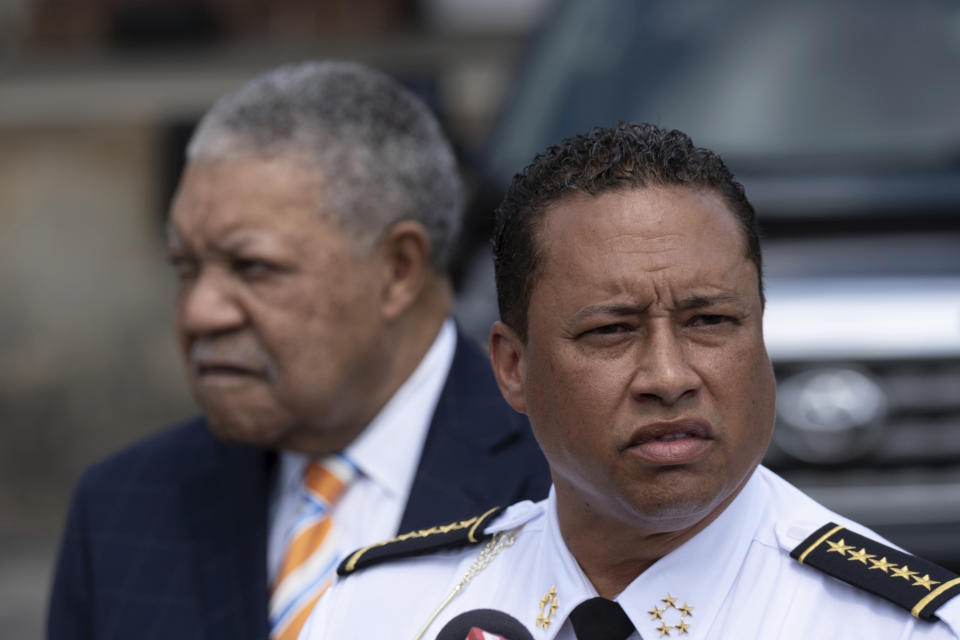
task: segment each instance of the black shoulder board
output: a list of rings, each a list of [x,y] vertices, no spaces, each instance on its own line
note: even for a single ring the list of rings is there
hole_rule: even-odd
[[[802,564],[809,565],[843,581],[886,599],[910,611],[913,616],[928,621],[938,620],[935,611],[943,604],[960,593],[960,576],[923,559],[903,552],[858,534],[842,526],[831,522],[818,529],[791,552],[790,556]]]
[[[483,529],[501,511],[501,507],[494,507],[481,515],[452,523],[409,532],[390,539],[361,548],[347,556],[341,563],[337,570],[338,575],[345,576],[357,570],[390,560],[420,555],[429,552],[460,547],[481,542],[491,537],[483,533]]]

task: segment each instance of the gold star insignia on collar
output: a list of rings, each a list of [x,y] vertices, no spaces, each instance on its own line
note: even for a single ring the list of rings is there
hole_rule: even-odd
[[[846,545],[842,537],[838,542],[827,541],[827,545],[831,548],[828,551],[828,553],[836,552],[845,557],[848,551],[855,548],[853,545]]]
[[[933,585],[940,584],[940,581],[935,581],[930,578],[929,574],[925,574],[922,578],[918,578],[914,577],[914,582],[913,586],[918,586],[925,587],[929,592]]]
[[[688,634],[690,625],[687,621],[686,617],[692,617],[694,607],[686,602],[681,606],[677,605],[678,598],[673,596],[668,593],[666,597],[659,600],[666,605],[662,608],[655,605],[649,612],[652,620],[661,622],[655,629],[660,633],[659,637],[671,637],[671,631],[676,630],[679,635]],[[677,612],[672,614],[671,610]]]
[[[884,572],[889,574],[889,569],[894,568],[898,566],[897,564],[888,562],[887,558],[884,555],[879,561],[875,560],[870,560],[872,566],[868,568],[871,570],[878,569]]]
[[[918,572],[910,570],[908,565],[904,565],[901,567],[893,570],[890,577],[901,578],[909,581],[913,576],[918,575]]]
[[[849,561],[856,561],[866,565],[868,560],[876,557],[875,554],[868,554],[865,548],[861,547],[859,551],[855,552],[851,552],[848,558]]]

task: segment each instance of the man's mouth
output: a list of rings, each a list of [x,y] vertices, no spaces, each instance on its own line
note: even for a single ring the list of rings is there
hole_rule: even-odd
[[[712,428],[708,422],[698,419],[685,419],[647,424],[635,430],[624,450],[637,456],[646,462],[659,466],[683,465],[693,462],[709,449],[714,441]]]
[[[220,383],[231,384],[247,382],[258,379],[266,379],[271,369],[269,362],[258,347],[241,335],[216,339],[197,337],[191,342],[187,359],[193,378],[203,384],[216,384]]]
[[[263,379],[264,375],[261,370],[239,363],[229,362],[202,361],[193,363],[193,369],[197,382],[205,386],[227,386],[246,383]]]
[[[245,375],[249,376],[258,374],[253,369],[239,365],[227,364],[197,364],[194,369],[199,376],[212,375]]]
[[[697,437],[696,435],[686,432],[676,433],[669,434],[655,438],[655,440],[663,442],[667,442],[681,439],[691,437]]]

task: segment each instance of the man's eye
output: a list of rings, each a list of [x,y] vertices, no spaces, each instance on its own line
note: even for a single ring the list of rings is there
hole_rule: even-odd
[[[696,316],[692,319],[690,324],[694,326],[711,326],[736,322],[735,318],[726,315],[718,314],[702,314]]]
[[[254,276],[265,275],[275,270],[272,264],[256,259],[242,258],[238,258],[231,261],[232,269],[239,274],[247,276]]]
[[[610,335],[625,332],[630,330],[630,327],[625,324],[620,323],[616,324],[605,325],[589,330],[587,333],[598,335]]]

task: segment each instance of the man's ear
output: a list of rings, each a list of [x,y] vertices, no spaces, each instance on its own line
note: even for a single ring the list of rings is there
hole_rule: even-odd
[[[510,406],[519,412],[526,413],[525,390],[525,372],[524,345],[514,330],[501,321],[496,321],[491,328],[490,337],[490,355],[492,367],[501,393]]]
[[[419,296],[424,287],[430,271],[430,241],[426,229],[421,223],[409,219],[392,224],[379,247],[383,261],[382,314],[387,321],[391,321],[402,315]]]

